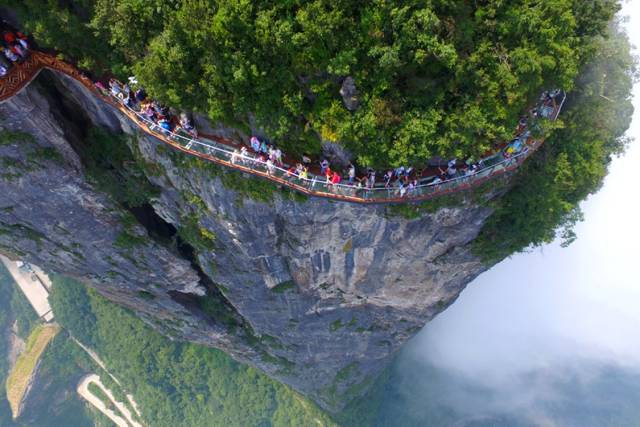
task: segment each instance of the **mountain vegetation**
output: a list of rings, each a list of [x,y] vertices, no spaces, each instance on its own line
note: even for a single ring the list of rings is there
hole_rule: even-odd
[[[314,405],[285,386],[270,379],[253,368],[239,364],[220,351],[188,343],[173,342],[153,330],[132,314],[71,279],[54,276],[54,290],[51,296],[52,309],[62,326],[76,336],[92,344],[109,369],[123,384],[124,388],[134,395],[146,424],[156,426],[186,425],[195,427],[216,425],[239,426],[284,426],[317,425],[332,426],[333,422]]]
[[[0,261],[0,332],[3,336],[8,337],[10,333],[12,325],[15,321],[16,314],[12,302],[22,295],[14,296],[20,292],[15,292],[14,282],[5,266]],[[10,369],[9,359],[8,357],[10,349],[8,339],[0,339],[0,384],[4,385]],[[10,425],[12,416],[10,407],[5,393],[0,393],[0,425]],[[25,331],[18,326],[20,334],[25,334]],[[34,312],[32,312],[33,317],[37,318]],[[35,319],[29,318],[30,322]],[[29,303],[25,301],[21,301],[27,304]]]
[[[354,153],[362,166],[418,164],[435,156],[476,158],[491,149],[495,141],[510,138],[518,118],[544,89],[558,87],[572,91],[577,73],[598,49],[598,42],[619,5],[615,0],[484,1],[418,0],[360,2],[352,0],[289,0],[285,1],[205,0],[141,2],[137,0],[0,0],[18,12],[22,23],[41,45],[56,49],[97,74],[111,73],[123,78],[134,73],[151,95],[175,107],[204,112],[212,119],[246,130],[253,123],[288,153],[317,152],[321,141],[338,142]],[[354,80],[356,108],[347,109],[339,92],[347,76]]]
[[[517,176],[514,187],[494,205],[496,211],[489,219],[475,243],[478,254],[489,261],[499,260],[532,245],[548,243],[557,237],[561,237],[565,245],[571,243],[576,237],[572,226],[583,217],[578,204],[600,188],[613,156],[622,154],[630,140],[624,135],[630,124],[633,112],[631,96],[632,86],[637,77],[636,59],[632,56],[628,39],[615,22],[610,27],[607,36],[594,38],[590,59],[582,68],[562,116],[563,127],[551,134],[541,151],[526,162]]]
[[[59,331],[58,325],[40,325],[33,330],[27,341],[25,350],[21,353],[7,379],[6,386],[7,398],[11,406],[14,417],[18,416],[21,410],[20,406],[22,402],[34,375],[38,364],[42,355],[49,343]]]
[[[85,353],[69,340],[65,334],[58,334],[47,347],[42,356],[36,385],[30,392],[27,405],[21,417],[17,420],[12,420],[12,413],[5,389],[0,395],[0,426],[7,427],[87,427],[92,426],[105,427],[112,424],[95,411],[91,411],[76,394],[75,387],[80,377],[94,368]],[[7,338],[14,323],[16,327],[16,334],[24,340],[41,325],[37,315],[15,283],[2,263],[0,263],[0,333]],[[0,344],[0,383],[4,385],[9,374],[8,339],[1,339]]]

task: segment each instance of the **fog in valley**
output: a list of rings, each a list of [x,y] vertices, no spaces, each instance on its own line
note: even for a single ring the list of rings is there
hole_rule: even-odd
[[[635,139],[623,157],[614,160],[601,191],[582,204],[586,220],[575,228],[579,239],[568,248],[561,248],[559,242],[508,259],[484,274],[464,291],[458,301],[432,322],[405,348],[394,366],[379,424],[395,426],[398,419],[407,419],[402,425],[511,426],[622,426],[640,425],[640,266],[640,194],[639,188],[640,146],[640,88],[636,83],[634,120],[628,135]],[[627,2],[622,13],[629,17],[624,26],[629,29],[640,26],[640,3]],[[632,44],[640,46],[640,33],[629,31]]]

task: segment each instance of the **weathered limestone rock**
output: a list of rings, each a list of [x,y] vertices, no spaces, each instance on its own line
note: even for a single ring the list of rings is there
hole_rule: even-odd
[[[332,168],[338,170],[343,169],[347,169],[352,160],[352,155],[345,150],[344,147],[336,143],[326,141],[322,143],[322,158],[327,159],[330,163]]]
[[[57,85],[70,94],[64,102],[85,111],[91,121],[112,129],[137,135],[134,150],[145,162],[163,171],[147,178],[161,189],[161,195],[153,201],[153,209],[164,220],[179,229],[187,213],[194,212],[193,198],[200,200],[199,225],[215,235],[215,249],[198,251],[198,263],[254,335],[252,340],[226,329],[221,323],[175,298],[175,292],[202,294],[203,282],[189,262],[177,253],[148,237],[144,227],[125,228],[122,219],[127,213],[87,182],[70,143],[73,139],[68,122],[50,111],[50,103],[34,85],[0,107],[2,128],[33,133],[35,143],[0,145],[0,159],[15,159],[16,178],[0,178],[0,248],[16,253],[47,269],[77,277],[113,301],[131,308],[150,324],[173,337],[223,349],[240,361],[250,363],[312,398],[328,409],[341,408],[351,397],[362,393],[369,381],[382,370],[400,346],[453,301],[470,281],[487,268],[471,252],[469,246],[492,211],[468,201],[455,208],[443,208],[414,220],[391,215],[385,206],[366,206],[315,199],[295,201],[284,192],[274,189],[268,202],[259,202],[224,186],[222,178],[230,172],[219,168],[184,167],[184,154],[175,153],[155,139],[139,133],[123,115],[105,105],[98,105],[87,91],[66,77],[56,76]],[[27,169],[32,146],[54,147],[65,157],[61,160],[37,160],[37,167]],[[118,238],[125,231],[144,238],[144,244],[124,248]]]
[[[340,91],[340,95],[342,96],[345,107],[350,111],[354,111],[358,108],[359,104],[358,94],[354,79],[350,75],[344,79]]]

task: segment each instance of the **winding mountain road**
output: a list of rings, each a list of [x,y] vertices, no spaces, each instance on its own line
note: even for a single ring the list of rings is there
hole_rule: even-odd
[[[104,386],[99,376],[95,374],[89,374],[81,379],[77,387],[77,393],[102,413],[110,419],[119,427],[144,427],[134,420],[131,413],[123,403],[116,400],[111,391]],[[102,400],[94,395],[89,389],[89,384],[94,384],[100,388],[118,410],[122,416],[118,415],[112,409],[108,408]]]

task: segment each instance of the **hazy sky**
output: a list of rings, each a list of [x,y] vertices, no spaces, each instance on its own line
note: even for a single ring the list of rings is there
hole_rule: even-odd
[[[514,392],[513,385],[517,383],[519,392],[526,396],[528,384],[524,378],[534,372],[549,372],[561,366],[577,366],[583,361],[602,363],[640,370],[640,86],[636,85],[634,105],[636,109],[629,135],[635,138],[624,157],[615,159],[601,191],[582,204],[586,220],[575,228],[579,239],[568,248],[560,248],[557,242],[530,253],[517,255],[501,263],[469,285],[457,302],[432,322],[412,341],[403,355],[404,360],[435,367],[442,372],[468,379],[476,384]],[[625,3],[623,14],[630,17],[627,28],[640,28],[640,0]],[[640,46],[640,31],[628,31],[633,45]],[[553,390],[547,387],[544,394],[553,394]]]

